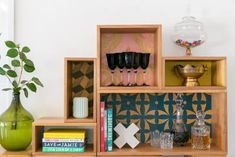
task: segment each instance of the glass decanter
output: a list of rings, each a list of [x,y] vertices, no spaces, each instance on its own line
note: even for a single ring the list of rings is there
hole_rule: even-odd
[[[190,56],[191,54],[192,56],[191,48],[198,46],[204,43],[206,39],[206,33],[204,30],[203,24],[197,21],[196,22],[196,18],[191,16],[185,16],[187,17],[183,17],[181,22],[176,24],[175,27],[174,38],[174,42],[178,45],[186,48],[186,55]]]
[[[191,133],[192,137],[192,145],[194,149],[200,149],[198,150],[205,149],[209,149],[210,147],[210,127],[205,124],[205,119],[204,121],[205,115],[206,114],[202,111],[200,110],[196,112],[197,119],[195,123],[193,127],[192,125]]]
[[[186,128],[183,120],[183,110],[182,106],[183,102],[182,94],[177,94],[177,99],[175,100],[176,104],[177,111],[176,112],[176,118],[173,128],[174,140],[173,138],[174,144],[174,145],[179,146],[185,146],[187,143],[189,139],[189,133]]]

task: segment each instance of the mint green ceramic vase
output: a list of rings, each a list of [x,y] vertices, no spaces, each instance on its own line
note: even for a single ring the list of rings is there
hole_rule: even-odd
[[[6,150],[11,151],[17,151],[24,150],[31,144],[32,136],[32,122],[34,121],[33,117],[22,105],[20,99],[20,93],[13,93],[13,99],[10,106],[9,107],[0,117],[0,142],[3,148],[4,147]]]

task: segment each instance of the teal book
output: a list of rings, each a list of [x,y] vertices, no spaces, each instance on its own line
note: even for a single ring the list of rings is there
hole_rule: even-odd
[[[108,148],[106,147],[108,147],[107,140],[107,126],[108,128],[107,123],[107,110],[104,110],[105,113],[104,118],[104,140],[105,150],[106,152]]]
[[[73,148],[59,147],[43,147],[42,150],[42,152],[85,152],[85,148],[84,147],[78,148]]]
[[[107,111],[107,149],[108,147],[107,151],[110,152],[113,150],[113,110],[112,108],[108,108]]]

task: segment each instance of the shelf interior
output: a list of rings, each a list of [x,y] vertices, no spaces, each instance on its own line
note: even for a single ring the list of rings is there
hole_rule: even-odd
[[[150,139],[150,132],[153,131],[158,130],[159,132],[164,131],[170,131],[173,129],[173,125],[175,117],[176,109],[176,105],[175,100],[177,95],[174,93],[147,93],[149,94],[143,93],[125,94],[127,93],[117,94],[101,94],[101,101],[105,101],[106,107],[112,107],[113,111],[114,127],[119,123],[121,123],[127,127],[132,123],[135,123],[140,129],[136,136],[138,140],[142,143],[149,143]],[[197,110],[203,110],[206,115],[205,119],[208,126],[212,127],[211,120],[212,122],[212,97],[210,94],[200,93],[193,93],[189,94],[183,94],[184,104],[184,114],[183,118],[185,121],[186,127],[189,132],[191,132],[191,126],[195,123]]]
[[[94,61],[90,60],[66,60],[66,64],[65,62],[67,72],[65,78],[66,76],[66,90],[65,88],[66,95],[65,100],[66,98],[65,113],[65,117],[66,119],[70,118],[70,120],[73,116],[73,98],[76,97],[87,97],[88,99],[88,120],[91,116],[94,120],[94,105],[95,100],[94,93]],[[76,120],[79,121],[79,119]]]
[[[115,147],[113,150],[113,152],[99,152],[98,155],[113,155],[111,156],[120,155],[155,155],[193,155],[208,154],[213,155],[211,154],[218,155],[220,154],[223,155],[227,153],[216,146],[214,145],[213,144],[209,150],[194,150],[191,145],[188,145],[184,147],[175,147],[172,149],[161,149],[158,147],[151,147],[150,144],[139,144],[135,149],[131,149],[128,145],[125,145],[123,148],[119,149]]]
[[[165,85],[166,87],[175,86],[183,86],[184,79],[177,73],[174,67],[175,67],[175,65],[184,65],[188,64],[196,66],[201,64],[207,67],[208,69],[198,80],[200,84],[200,86],[219,86],[226,87],[226,82],[225,75],[226,71],[225,66],[225,59],[213,60],[189,60],[191,59],[186,60],[182,60],[178,59],[180,60],[164,60],[165,62],[165,68],[164,66],[165,72],[164,70]]]
[[[176,106],[175,101],[176,93],[108,93],[100,94],[100,101],[104,101],[107,107],[113,107],[113,112],[114,126],[121,122],[126,127],[133,123],[135,123],[140,129],[136,136],[136,137],[142,144],[146,144],[150,142],[150,131],[158,130],[161,131],[171,131],[173,126],[173,122],[175,118]],[[184,104],[184,112],[183,118],[186,125],[187,130],[191,133],[191,128],[194,124],[196,120],[196,110],[202,110],[206,113],[205,119],[206,125],[210,126],[211,130],[211,140],[213,145],[224,151],[226,150],[226,140],[227,136],[226,134],[227,130],[226,127],[227,123],[226,118],[226,93],[215,93],[211,94],[205,93],[189,93],[183,94]],[[114,133],[114,139],[118,136]]]
[[[34,145],[33,149],[33,153],[45,153],[41,151],[42,147],[42,143],[43,135],[44,132],[50,129],[73,129],[84,129],[86,130],[87,138],[87,146],[88,146],[85,152],[95,152],[96,148],[96,125],[91,124],[87,123],[88,124],[82,123],[63,123],[60,118],[56,119],[56,118],[44,118],[34,122],[34,132],[33,145]],[[43,124],[45,125],[42,125]]]
[[[159,54],[160,54],[159,46],[160,28],[157,26],[150,28],[133,28],[133,30],[129,28],[119,28],[115,29],[103,28],[100,31],[100,41],[99,45],[100,49],[99,55],[100,65],[100,86],[103,87],[108,86],[111,82],[111,73],[107,63],[106,54],[108,53],[123,52],[130,51],[135,52],[150,53],[150,59],[146,74],[146,83],[151,86],[159,86],[158,79],[159,69],[158,65],[160,60]],[[143,76],[143,70],[139,67],[137,70],[137,84],[140,85],[144,83]],[[114,75],[114,84],[119,84],[121,79],[121,74],[116,67]],[[123,83],[127,85],[127,71],[125,68],[122,74],[123,76]],[[130,82],[134,83],[134,75],[132,71],[130,77]]]
[[[65,122],[70,123],[76,123],[79,122],[77,123],[87,122],[85,123],[93,122],[93,115],[90,115],[86,118],[75,118],[72,116],[65,119]]]

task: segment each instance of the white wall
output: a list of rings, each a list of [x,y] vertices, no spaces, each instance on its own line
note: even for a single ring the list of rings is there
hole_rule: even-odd
[[[13,40],[14,38],[14,0],[0,0],[0,20],[1,18],[0,25],[0,64],[6,63],[8,60],[5,56],[5,52],[7,51],[7,47],[5,45],[4,41],[9,40]],[[4,105],[1,104],[9,104],[9,97],[11,97],[11,94],[0,90],[0,112],[8,106]],[[3,77],[0,77],[0,89],[5,88],[9,86],[9,84],[8,80]]]
[[[171,35],[174,24],[180,21],[182,17],[188,14],[187,8],[189,0],[131,0],[17,0],[15,8],[15,37],[16,41],[30,46],[32,51],[31,56],[37,66],[37,71],[35,74],[39,76],[45,84],[45,88],[39,90],[37,94],[30,94],[28,101],[23,101],[26,107],[33,113],[36,118],[43,116],[63,116],[63,59],[65,56],[88,57],[96,57],[96,24],[163,24],[163,56],[178,55],[184,55],[184,50],[173,44]],[[231,149],[235,144],[235,126],[233,122],[235,115],[231,113],[235,110],[234,82],[235,78],[234,72],[235,68],[235,10],[235,0],[196,0],[191,2],[191,14],[204,23],[208,33],[208,41],[200,47],[193,49],[193,55],[228,56],[228,102],[229,124],[229,157],[235,156],[235,150]]]

